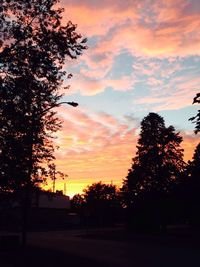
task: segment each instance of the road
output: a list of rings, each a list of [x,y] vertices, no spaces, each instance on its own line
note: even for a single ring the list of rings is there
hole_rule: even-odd
[[[138,242],[137,240],[132,242],[124,242],[108,240],[102,240],[83,238],[86,232],[79,230],[75,231],[65,231],[47,232],[33,233],[29,234],[29,244],[34,247],[57,251],[70,255],[75,258],[77,257],[94,261],[102,266],[129,267],[176,267],[200,266],[199,252],[199,248],[193,248],[181,246],[175,246],[167,244],[160,244],[153,242]],[[66,261],[66,267],[67,265],[67,259]]]

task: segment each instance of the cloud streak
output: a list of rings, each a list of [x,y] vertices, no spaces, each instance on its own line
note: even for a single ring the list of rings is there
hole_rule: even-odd
[[[63,130],[56,134],[55,144],[60,146],[60,148],[56,153],[56,163],[59,169],[60,169],[69,175],[69,182],[72,187],[76,184],[79,183],[85,186],[90,183],[101,180],[105,182],[113,181],[114,183],[121,184],[122,179],[126,176],[128,168],[130,167],[131,159],[134,154],[137,135],[136,132],[136,128],[130,128],[125,118],[123,122],[119,122],[117,119],[110,115],[105,113],[96,113],[91,114],[87,111],[78,109],[69,109],[63,107],[59,108],[59,115],[63,121]],[[58,183],[59,187],[63,185]]]
[[[160,70],[165,59],[175,61],[180,61],[180,58],[185,58],[191,56],[200,56],[200,35],[199,31],[200,25],[200,12],[197,1],[175,0],[177,1],[152,1],[144,0],[140,1],[130,0],[124,1],[114,0],[96,2],[87,0],[83,1],[79,0],[73,1],[62,0],[60,4],[65,6],[64,21],[71,20],[78,24],[78,30],[89,38],[89,49],[81,58],[79,66],[75,63],[79,73],[72,81],[71,93],[79,92],[83,95],[95,95],[104,92],[109,86],[114,90],[126,91],[135,89],[135,82],[142,77],[136,76],[132,68],[132,74],[127,75],[122,73],[118,78],[113,70],[116,63],[116,58],[122,56],[125,50],[133,60],[135,58],[141,59],[147,64],[143,72],[150,76],[147,85],[154,86],[162,86],[162,77],[171,77],[175,71],[178,72],[182,67],[180,63],[173,69],[163,70],[159,78],[151,77],[151,73],[156,69]],[[154,67],[150,61],[153,57],[160,59]],[[166,88],[162,88],[167,92],[170,85]]]
[[[67,96],[77,94],[85,104],[80,103],[81,108],[75,109],[67,109],[63,107],[59,109],[59,115],[63,120],[63,130],[59,132],[55,143],[61,146],[56,154],[58,166],[69,175],[69,182],[74,191],[85,186],[89,183],[99,180],[108,181],[112,180],[120,184],[131,164],[131,159],[134,155],[138,134],[138,121],[130,116],[132,113],[141,119],[146,111],[159,111],[178,110],[191,105],[194,95],[199,91],[200,77],[199,65],[200,61],[200,8],[198,0],[162,0],[158,1],[148,0],[104,0],[100,1],[88,0],[61,0],[60,5],[66,8],[63,18],[64,22],[71,20],[79,25],[77,30],[87,37],[89,49],[76,61],[68,61],[65,68],[76,75],[70,80],[71,88]],[[187,132],[184,136],[184,145],[186,152],[186,159],[191,158],[197,139]],[[100,103],[104,97],[109,97],[110,105],[110,111],[104,112],[100,110],[91,110],[91,105],[86,100],[90,99],[93,105]],[[119,105],[113,105],[114,98]],[[124,99],[128,99],[126,104]]]
[[[107,183],[111,181],[119,186],[121,186],[123,178],[127,175],[128,170],[131,166],[132,159],[135,154],[139,131],[138,130],[138,120],[132,117],[126,118],[122,121],[108,114],[100,112],[98,113],[92,113],[88,110],[74,109],[69,109],[62,107],[57,111],[63,122],[63,129],[57,134],[56,145],[60,145],[60,149],[56,153],[56,163],[59,169],[70,175],[67,181],[71,195],[77,192],[79,192],[89,184],[96,182],[100,180]],[[191,159],[193,151],[199,140],[192,132],[187,132],[182,134],[184,139],[183,146],[185,150],[185,160]],[[57,181],[57,188],[63,189],[63,181]],[[130,119],[132,122],[132,128],[130,125]]]
[[[199,16],[200,12],[199,8],[194,9],[193,7],[196,1],[177,0],[175,1],[149,1],[145,0],[139,1],[124,1],[123,5],[120,1],[101,1],[101,4],[94,1],[64,1],[60,2],[66,6],[66,18],[72,19],[78,24],[80,28],[89,38],[95,36],[99,36],[99,46],[93,50],[100,51],[110,51],[112,47],[114,51],[118,51],[125,48],[140,55],[153,56],[160,56],[179,55],[183,56],[187,55],[200,54],[199,44],[200,40],[199,28],[200,24]]]

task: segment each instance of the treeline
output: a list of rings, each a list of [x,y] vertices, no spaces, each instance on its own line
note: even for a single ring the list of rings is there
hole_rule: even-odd
[[[82,226],[96,226],[100,227],[104,226],[113,225],[118,221],[121,212],[121,208],[120,197],[119,191],[115,185],[109,184],[105,184],[101,182],[92,184],[85,189],[83,194],[77,194],[72,198],[71,203],[71,210],[79,214],[81,221]]]
[[[200,142],[196,148],[192,160],[186,163],[183,158],[183,151],[181,144],[183,140],[179,132],[177,132],[173,126],[166,127],[164,120],[161,116],[155,113],[150,113],[141,121],[141,130],[136,148],[136,154],[132,161],[132,166],[128,171],[128,175],[124,178],[122,187],[119,189],[113,184],[107,185],[101,182],[95,183],[85,189],[82,195],[78,194],[73,197],[72,202],[72,209],[78,213],[84,221],[86,220],[95,225],[96,224],[104,225],[113,224],[121,219],[126,222],[127,226],[131,229],[142,231],[166,231],[168,224],[183,224],[200,225]]]

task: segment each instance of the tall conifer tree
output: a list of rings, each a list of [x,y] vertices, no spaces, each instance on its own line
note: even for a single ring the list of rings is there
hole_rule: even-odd
[[[128,173],[127,177],[125,178],[122,191],[127,203],[126,203],[130,210],[137,208],[143,210],[142,212],[150,212],[150,210],[154,210],[154,214],[151,218],[158,216],[159,212],[162,210],[161,203],[165,197],[171,192],[173,187],[180,177],[180,173],[184,170],[185,164],[183,160],[183,149],[181,149],[180,145],[182,141],[182,137],[176,132],[173,126],[166,127],[164,120],[161,116],[155,113],[150,113],[141,121],[141,130],[138,141],[136,155],[133,159],[132,166]],[[149,219],[151,215],[149,213],[144,220]]]

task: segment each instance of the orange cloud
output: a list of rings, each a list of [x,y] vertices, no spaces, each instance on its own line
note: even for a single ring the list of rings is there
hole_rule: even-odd
[[[124,76],[120,78],[110,79],[112,78],[102,79],[96,79],[91,77],[86,76],[87,74],[83,75],[79,75],[79,77],[70,81],[71,88],[69,93],[73,93],[78,92],[84,95],[90,96],[95,95],[104,91],[105,91],[106,88],[111,87],[112,87],[113,90],[118,91],[126,91],[131,90],[131,89],[135,82],[133,76]]]
[[[136,19],[138,15],[136,11],[137,6],[139,1],[128,0],[124,3],[120,0],[111,1],[107,0],[103,1],[85,1],[77,0],[79,1],[67,0],[62,0],[60,5],[65,7],[65,14],[63,18],[65,22],[71,19],[75,23],[77,23],[81,32],[85,32],[88,37],[94,36],[103,35],[107,34],[113,25],[124,23],[130,16],[132,19]]]
[[[79,192],[89,184],[101,180],[104,182],[110,182],[111,180],[116,184],[121,184],[122,180],[126,175],[131,163],[131,159],[134,155],[136,140],[136,128],[130,129],[126,122],[120,122],[112,116],[105,113],[90,114],[89,112],[78,109],[69,109],[62,107],[59,110],[59,114],[63,120],[63,129],[58,133],[55,141],[56,145],[60,145],[60,149],[56,153],[56,162],[58,169],[68,174],[69,177],[66,181],[70,188],[68,193],[72,194],[71,190],[80,187],[77,192]],[[58,181],[56,187],[63,189],[64,181]]]
[[[66,182],[67,187],[67,193],[71,196],[76,193],[81,192],[87,185],[101,180],[102,181],[108,183],[112,182],[120,187],[123,179],[127,174],[129,168],[130,168],[132,160],[135,154],[138,135],[137,121],[132,118],[135,123],[135,127],[130,128],[128,121],[121,122],[111,115],[104,113],[100,113],[92,114],[88,111],[79,109],[68,109],[62,106],[58,111],[60,116],[63,120],[63,129],[57,134],[56,145],[60,145],[60,149],[56,153],[56,162],[58,170],[60,170],[68,174],[69,176],[66,181],[58,180],[56,183],[56,189],[63,189]],[[183,146],[185,150],[185,160],[191,159],[195,148],[199,140],[193,133],[189,132],[183,134],[184,139]],[[46,188],[51,187],[51,181]]]
[[[80,59],[80,75],[71,82],[72,86],[71,92],[80,92],[85,95],[94,95],[104,91],[107,87],[111,86],[115,90],[129,90],[133,88],[134,82],[133,75],[129,77],[126,76],[119,79],[111,79],[109,75],[115,63],[116,57],[120,55],[123,51],[127,51],[132,57],[153,58],[167,58],[184,57],[192,55],[200,55],[200,35],[199,31],[200,25],[200,9],[195,6],[192,1],[182,0],[167,1],[163,0],[159,1],[139,1],[129,0],[125,1],[115,0],[106,0],[98,2],[86,0],[82,1],[78,0],[74,1],[70,1],[62,0],[60,5],[65,7],[66,10],[63,17],[64,22],[71,20],[78,25],[78,31],[89,38],[89,48]],[[149,79],[149,84],[159,86],[161,81],[154,77]],[[170,76],[174,70],[168,69],[168,74],[164,70],[162,77]],[[150,65],[146,67],[146,74],[150,75],[152,71]],[[161,69],[161,63],[157,63],[157,68]],[[70,61],[68,67],[74,64]],[[76,61],[73,66],[78,66]]]
[[[139,55],[156,56],[163,56],[165,57],[177,55],[188,55],[199,54],[200,50],[199,46],[200,40],[199,28],[200,24],[199,16],[200,10],[192,11],[191,8],[192,3],[185,0],[177,0],[173,1],[155,1],[150,4],[145,1],[126,1],[128,4],[121,4],[121,1],[104,1],[100,4],[90,1],[66,1],[66,18],[72,19],[78,24],[80,28],[88,37],[99,36],[99,51],[103,52],[111,51],[115,54],[120,50],[125,48]],[[65,4],[64,0],[61,4]]]
[[[151,105],[152,110],[178,109],[190,105],[200,83],[199,74],[190,70],[184,76],[178,72],[184,69],[180,59],[193,55],[200,56],[200,35],[199,31],[200,25],[200,8],[191,1],[183,0],[162,0],[158,1],[134,0],[103,0],[99,1],[87,0],[61,0],[60,5],[66,8],[63,19],[64,22],[71,20],[78,25],[77,31],[89,38],[89,48],[80,59],[73,64],[72,60],[67,62],[67,68],[74,68],[79,73],[71,81],[71,93],[78,93],[91,96],[103,92],[106,88],[111,87],[116,91],[125,91],[136,88],[136,82],[144,83],[149,93],[139,99],[134,99],[134,104]],[[114,117],[105,113],[94,113],[89,110],[59,108],[59,114],[63,121],[63,129],[58,133],[55,141],[60,147],[56,154],[58,168],[69,175],[67,182],[68,194],[79,192],[89,184],[96,181],[113,182],[119,184],[126,175],[128,169],[131,165],[131,159],[134,155],[137,141],[138,131],[136,126],[130,127],[128,121],[119,121]],[[121,71],[118,77],[113,70],[117,59],[125,51],[133,60],[132,75]],[[194,148],[198,139],[188,132],[184,137],[185,159],[192,158]],[[57,181],[57,187],[63,189],[63,182]],[[162,63],[167,60],[167,64]]]
[[[183,142],[182,146],[184,150],[185,154],[184,152],[184,158],[186,162],[189,160],[191,160],[193,156],[194,152],[195,149],[199,142],[199,136],[194,134],[193,132],[187,132],[183,133]]]

